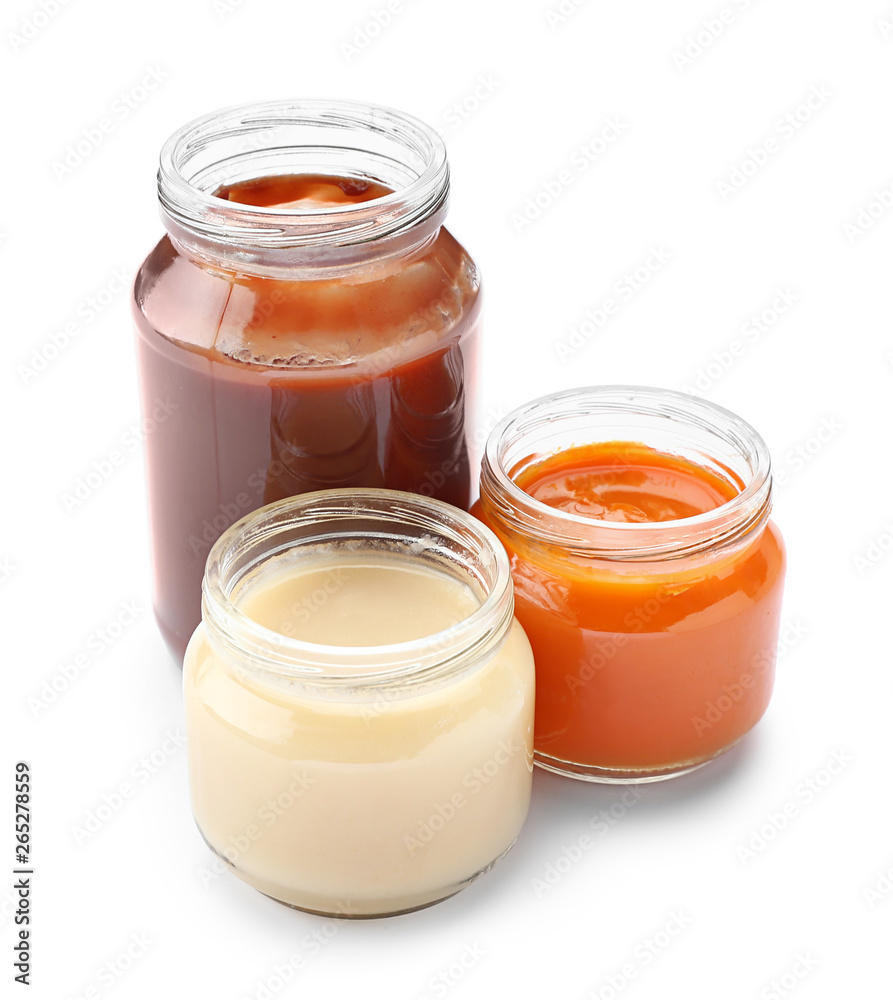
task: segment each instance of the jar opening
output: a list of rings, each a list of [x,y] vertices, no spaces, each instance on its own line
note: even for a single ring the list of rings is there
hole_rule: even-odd
[[[493,431],[487,443],[481,481],[481,494],[487,511],[508,528],[548,544],[563,546],[584,557],[632,560],[648,560],[686,556],[704,549],[729,544],[763,525],[771,507],[770,457],[764,441],[750,425],[726,409],[680,392],[637,386],[596,386],[561,392],[532,401],[509,414]],[[533,497],[515,481],[541,460],[571,448],[614,441],[640,443],[662,453],[679,457],[726,481],[736,491],[729,500],[701,513],[677,519],[637,522],[610,521],[555,508]]]
[[[339,489],[294,496],[252,512],[225,532],[210,551],[203,586],[203,616],[210,641],[227,655],[229,662],[250,663],[264,672],[307,683],[355,690],[391,684],[421,684],[447,677],[477,661],[501,642],[513,616],[513,598],[507,554],[491,531],[469,515],[443,502],[405,493],[378,489]],[[373,555],[402,560],[409,566],[427,567],[466,583],[481,603],[466,617],[444,629],[418,639],[381,645],[351,646],[314,643],[267,628],[240,610],[240,592],[282,559],[312,559],[323,545],[328,557]]]
[[[345,264],[371,255],[368,244],[375,243],[375,256],[388,256],[429,239],[439,228],[445,218],[449,189],[449,174],[445,146],[440,136],[423,122],[388,107],[357,102],[302,100],[233,106],[195,119],[174,133],[161,148],[158,188],[162,217],[172,237],[183,246],[205,256],[250,265]],[[279,208],[241,203],[216,196],[223,188],[268,177],[309,174],[340,177],[379,184],[391,192],[362,202],[321,207]]]

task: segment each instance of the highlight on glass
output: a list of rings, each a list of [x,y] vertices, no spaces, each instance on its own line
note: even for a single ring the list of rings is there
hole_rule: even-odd
[[[785,565],[781,534],[769,519],[772,497],[769,455],[763,440],[747,422],[713,403],[664,389],[604,386],[575,389],[535,400],[508,415],[489,437],[481,477],[481,498],[474,511],[492,528],[510,553],[517,613],[533,647],[537,673],[535,759],[541,766],[574,777],[611,783],[656,780],[689,771],[725,752],[751,730],[767,709],[773,684]]]
[[[513,615],[512,583],[506,554],[492,533],[472,516],[442,502],[405,493],[373,489],[324,491],[283,500],[250,514],[223,534],[212,550],[204,583],[203,618],[186,651],[184,679],[190,778],[194,816],[205,841],[236,875],[266,894],[299,909],[340,916],[376,916],[413,910],[450,896],[487,871],[514,844],[526,816],[531,792],[534,670],[530,645]]]

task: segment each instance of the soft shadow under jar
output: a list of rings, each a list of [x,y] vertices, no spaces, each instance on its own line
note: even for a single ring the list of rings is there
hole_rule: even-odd
[[[184,682],[193,811],[204,839],[238,876],[265,894],[297,908],[337,916],[369,917],[409,911],[449,897],[491,867],[515,842],[528,810],[532,774],[533,662],[529,644],[513,615],[512,585],[506,554],[492,533],[468,514],[435,500],[389,490],[328,490],[276,502],[249,515],[222,535],[210,554],[203,587],[203,618],[186,651]]]
[[[740,740],[764,714],[772,689],[786,559],[779,531],[768,519],[772,496],[769,454],[755,429],[725,409],[681,393],[640,387],[589,387],[555,394],[524,405],[504,419],[488,440],[477,512],[494,530],[510,554],[517,615],[533,646],[537,672],[535,761],[549,770],[592,781],[627,782],[658,780],[688,771],[723,753]]]

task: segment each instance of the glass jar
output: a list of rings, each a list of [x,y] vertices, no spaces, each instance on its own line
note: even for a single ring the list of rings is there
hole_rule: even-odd
[[[475,407],[480,286],[474,262],[444,227],[450,176],[443,142],[431,127],[389,108],[348,102],[296,101],[240,106],[213,113],[186,124],[162,148],[157,190],[167,234],[145,260],[135,280],[134,305],[144,414],[164,413],[145,442],[155,571],[155,613],[164,636],[178,658],[199,620],[201,575],[211,545],[236,519],[268,502],[312,490],[358,486],[395,488],[432,496],[467,509],[470,499],[469,418]]]
[[[252,513],[225,532],[212,549],[203,586],[203,620],[188,646],[183,670],[191,790],[195,819],[208,845],[241,878],[264,893],[297,908],[330,915],[366,917],[409,911],[448,897],[488,870],[515,842],[528,810],[532,774],[533,658],[522,629],[514,619],[511,579],[506,554],[490,531],[470,515],[440,502],[405,493],[371,489],[325,491],[283,500]],[[377,630],[376,611],[363,605],[372,593],[355,575],[358,564],[381,567],[383,560],[392,572],[411,573],[410,592],[383,614],[417,630],[413,640],[373,645],[356,644],[364,630]],[[473,594],[473,610],[430,632],[425,615],[443,610],[421,587],[433,582]],[[270,579],[288,585],[288,626],[258,614]],[[319,628],[336,630],[337,644],[320,641]],[[325,574],[302,586],[314,564],[325,568]]]
[[[781,535],[769,519],[772,493],[769,455],[763,440],[746,422],[719,406],[673,391],[634,387],[592,387],[557,393],[524,405],[505,418],[490,436],[482,469],[479,514],[505,544],[511,559],[517,615],[534,649],[537,676],[535,762],[550,770],[591,781],[626,782],[657,780],[690,771],[731,748],[758,722],[770,701],[779,628],[785,560]],[[676,473],[694,493],[714,491],[716,506],[684,515],[627,521],[648,484],[673,494]],[[586,455],[604,455],[616,451],[601,511],[587,495]],[[529,484],[550,463],[559,469],[565,459],[575,478],[561,480],[564,500],[550,499],[559,486],[533,489]]]

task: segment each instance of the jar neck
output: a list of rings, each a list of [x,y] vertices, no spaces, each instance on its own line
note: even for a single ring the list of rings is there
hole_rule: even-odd
[[[402,492],[377,489],[335,489],[292,497],[257,510],[228,529],[210,551],[203,586],[203,621],[210,646],[229,663],[262,681],[284,683],[318,695],[374,700],[387,688],[410,692],[474,669],[504,641],[513,618],[513,595],[507,555],[492,532],[470,515],[442,502]],[[383,554],[450,575],[470,587],[482,603],[471,615],[444,630],[413,641],[373,646],[333,646],[311,643],[270,630],[247,616],[239,609],[239,597],[270,568],[270,559],[307,555],[306,566],[323,544],[327,561],[341,553],[353,560],[365,553]]]
[[[195,119],[173,134],[161,150],[158,189],[162,219],[175,245],[188,255],[225,269],[272,277],[319,278],[362,269],[376,263],[415,254],[435,239],[446,215],[449,193],[449,171],[444,144],[438,134],[419,120],[386,107],[350,102],[307,100],[236,106]],[[314,208],[262,207],[232,201],[215,196],[223,187],[267,177],[305,174],[371,181],[385,186],[392,193],[363,202]]]
[[[682,393],[645,387],[623,386],[574,389],[538,399],[510,413],[493,431],[487,443],[481,477],[481,502],[485,513],[497,529],[549,547],[557,547],[582,558],[615,561],[663,561],[741,545],[759,533],[770,516],[772,493],[769,452],[763,440],[751,426],[725,408]],[[533,498],[514,482],[525,469],[566,448],[611,441],[633,441],[687,460],[726,480],[737,491],[734,497],[717,507],[694,516],[658,522],[624,523],[601,520],[558,510]]]

